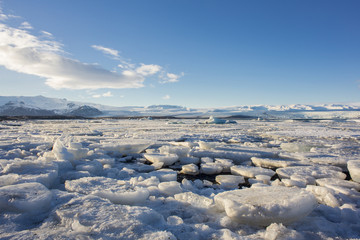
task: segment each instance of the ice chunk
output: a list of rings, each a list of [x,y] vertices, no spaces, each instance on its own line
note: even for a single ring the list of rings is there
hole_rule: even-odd
[[[90,173],[94,175],[101,175],[101,174],[103,170],[103,165],[99,162],[96,160],[92,160],[94,161],[89,161],[85,162],[82,164],[76,166],[76,170],[79,171],[88,171]]]
[[[221,119],[211,116],[210,115],[209,119],[204,122],[206,124],[233,124],[237,123],[237,122],[233,120],[229,120]]]
[[[290,188],[278,186],[268,186],[229,191],[216,195],[214,199],[216,204],[220,209],[224,210],[229,217],[241,223],[253,225],[258,225],[267,226],[273,223],[289,223],[299,220],[309,214],[317,205],[316,199],[310,192],[296,188]]]
[[[269,240],[288,240],[305,239],[302,235],[302,234],[294,230],[286,228],[283,224],[272,223],[272,224],[267,227],[266,230],[264,237],[264,239]]]
[[[256,150],[253,147],[252,149],[240,147],[234,148],[227,148],[223,147],[225,148],[219,148],[208,150],[194,150],[191,152],[191,156],[203,158],[204,157],[219,158],[223,158],[232,160],[236,164],[242,164],[242,163],[251,159],[251,157],[270,157],[268,158],[274,157],[275,153],[270,151]]]
[[[203,150],[209,150],[216,147],[217,145],[217,143],[215,142],[209,142],[199,141],[198,144],[199,144],[199,148]]]
[[[175,181],[172,181],[168,182],[163,182],[158,185],[158,189],[159,188],[161,192],[165,193],[166,195],[173,196],[176,194],[181,193],[183,191],[179,183]]]
[[[316,180],[316,184],[320,185],[318,186],[323,186],[327,187],[331,185],[334,186],[338,186],[351,189],[356,189],[354,190],[360,191],[360,184],[356,182],[349,181],[336,178],[322,178]]]
[[[176,181],[177,179],[177,172],[171,169],[162,169],[149,173],[149,176],[155,176],[162,182],[172,181]]]
[[[306,183],[303,181],[298,181],[290,179],[282,179],[281,181],[283,182],[285,186],[290,187],[296,186],[297,187],[304,188],[306,187]]]
[[[0,209],[3,213],[5,211],[18,212],[26,212],[36,214],[49,210],[52,199],[52,195],[50,191],[43,185],[39,183],[34,182],[32,183],[24,183],[2,187],[0,189]]]
[[[345,170],[346,168],[347,163],[347,159],[339,156],[335,156],[326,154],[307,154],[306,157],[312,162],[318,164],[327,165],[331,165],[340,167]]]
[[[231,169],[231,173],[234,175],[240,175],[249,178],[253,178],[257,175],[266,175],[271,177],[275,175],[275,173],[273,170],[269,169],[265,169],[260,167],[244,166],[236,165],[238,166],[232,166]]]
[[[0,176],[0,187],[2,186],[11,185],[16,183],[20,181],[20,176],[18,174],[14,174],[10,173],[12,174],[8,174],[6,175]]]
[[[280,146],[282,150],[290,152],[310,152],[310,151],[314,146],[301,143],[282,143]]]
[[[143,155],[147,160],[153,163],[157,163],[159,162],[164,163],[164,166],[168,166],[174,164],[177,160],[178,162],[179,157],[175,154],[167,154],[169,155],[161,154],[155,154],[157,153],[149,154],[147,153]]]
[[[172,215],[174,216],[169,216],[167,219],[168,226],[169,225],[174,225],[172,226],[179,225],[180,225],[184,223],[182,218],[181,218],[178,216]]]
[[[65,189],[68,191],[72,192],[76,192],[84,194],[90,194],[94,192],[95,191],[97,191],[105,189],[116,191],[123,191],[126,187],[117,183],[119,182],[115,179],[102,177],[85,177],[78,179],[69,181],[69,180],[65,182]]]
[[[49,229],[53,226],[57,226],[56,231],[36,231],[38,237],[42,239],[176,239],[171,233],[162,230],[158,230],[159,226],[167,225],[165,221],[159,213],[146,207],[142,207],[122,205],[116,205],[107,200],[102,199],[96,196],[90,195],[72,199],[67,203],[57,208],[51,215],[49,219]]]
[[[102,148],[106,151],[116,153],[121,155],[138,154],[142,152],[147,148],[152,145],[152,143],[139,141],[139,143],[106,143],[102,145]]]
[[[201,170],[200,168],[201,173],[209,175],[216,174],[217,174],[221,173],[223,169],[222,166],[216,163],[205,163],[201,164]]]
[[[18,174],[19,176],[17,183],[32,182],[38,182],[44,185],[49,188],[54,184],[58,176],[58,168],[56,164],[52,163],[48,163],[41,161],[22,160],[18,159],[13,161],[9,164],[3,169],[2,174]]]
[[[323,166],[317,165],[315,166],[303,166],[293,167],[279,168],[275,171],[280,177],[281,178],[289,178],[293,175],[306,176],[310,176],[316,178],[314,179],[321,178],[329,178],[329,177],[333,178],[344,179],[346,178],[346,174],[342,173],[342,172],[341,168],[333,166]]]
[[[188,157],[190,150],[190,148],[189,147],[177,146],[163,146],[159,148],[160,154],[168,155],[172,154],[176,154],[177,156],[181,158],[182,157]]]
[[[220,158],[215,158],[215,163],[220,164],[218,165],[222,166],[223,170],[223,172],[230,172],[230,167],[232,167],[234,165],[232,160],[228,159]]]
[[[212,158],[208,157],[202,157],[201,159],[201,163],[213,163],[214,161]]]
[[[293,180],[297,182],[301,185],[305,184],[306,185],[315,185],[316,181],[315,183],[316,179],[315,178],[311,176],[303,175],[294,174],[290,176],[290,180]]]
[[[239,184],[241,184],[245,183],[245,181],[244,177],[240,176],[228,175],[217,175],[215,179],[217,183],[219,183],[222,188],[238,188]]]
[[[296,164],[296,161],[293,160],[277,159],[264,158],[252,157],[251,160],[255,166],[269,168],[273,168],[286,167],[291,166]]]
[[[168,142],[171,144],[177,146],[181,146],[189,148],[193,148],[196,144],[194,142],[190,142],[187,141],[183,142]]]
[[[113,166],[115,163],[115,159],[113,158],[102,158],[98,159],[95,159],[103,165],[108,165]]]
[[[72,192],[77,192],[85,194],[92,194],[109,200],[116,204],[121,204],[134,205],[139,204],[145,201],[149,196],[149,191],[143,188],[134,186],[132,184],[125,181],[119,183],[117,180],[103,177],[87,177],[65,182],[65,189]]]
[[[73,154],[68,151],[64,144],[59,137],[55,142],[53,146],[53,147],[52,151],[55,156],[58,160],[67,160],[71,161],[75,159],[74,158]]]
[[[267,175],[257,175],[256,174],[255,179],[260,181],[265,184],[269,184],[271,179],[271,176]]]
[[[213,199],[203,196],[197,194],[192,192],[183,192],[185,193],[180,193],[175,195],[174,198],[178,201],[186,203],[194,207],[202,209],[208,209],[212,207],[213,207],[214,202]]]
[[[188,165],[184,165],[183,164],[182,169],[180,173],[191,175],[198,175],[199,173],[199,169],[197,165],[193,164],[186,164]]]
[[[73,155],[73,159],[76,160],[80,160],[87,157],[89,150],[88,148],[82,148],[82,147],[81,143],[77,143],[75,146],[73,145],[76,143],[70,143],[70,147],[66,149],[68,150],[67,151]],[[80,144],[80,148],[79,146],[78,144]],[[75,147],[76,148],[71,147],[73,146]]]
[[[338,207],[341,205],[341,201],[335,197],[335,192],[331,189],[325,187],[309,185],[307,187],[306,185],[306,190],[314,194],[316,197],[319,203],[327,205],[331,207]]]
[[[120,192],[116,191],[104,190],[95,191],[91,194],[104,198],[105,198],[116,204],[135,205],[140,204],[146,201],[146,200],[149,196],[149,192],[147,189],[141,188],[136,189],[138,190]]]
[[[350,160],[349,162],[348,160],[347,167],[348,169],[351,177],[353,181],[360,183],[360,160]]]

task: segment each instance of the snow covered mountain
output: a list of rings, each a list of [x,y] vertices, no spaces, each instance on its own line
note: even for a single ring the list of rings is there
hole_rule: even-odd
[[[173,105],[153,105],[145,107],[140,106],[118,107],[107,106],[98,104],[69,101],[66,99],[48,98],[43,96],[27,97],[9,96],[0,96],[0,116],[70,116],[93,117],[144,117],[142,116],[165,117],[194,118],[214,116],[219,117],[242,118],[248,117],[253,118],[278,119],[309,119],[360,118],[360,104],[334,104],[312,105],[301,105],[303,104],[274,106],[270,105],[258,105],[240,106],[216,108],[189,108]]]
[[[0,116],[59,116],[75,116],[90,117],[97,116],[102,114],[102,112],[96,108],[82,103],[71,102],[64,99],[47,98],[42,96],[37,96],[35,97],[0,97]]]

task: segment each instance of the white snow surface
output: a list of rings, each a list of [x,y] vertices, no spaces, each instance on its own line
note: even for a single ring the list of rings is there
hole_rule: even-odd
[[[360,121],[349,120],[311,121],[239,120],[232,124],[202,124],[203,120],[183,119],[177,124],[168,124],[171,120],[142,119],[138,120],[95,119],[91,120],[0,120],[0,239],[217,239],[358,239],[360,235],[360,185],[359,180],[360,138]],[[173,111],[174,107],[152,107],[147,111]],[[301,109],[301,105],[292,107]]]
[[[301,219],[313,211],[317,205],[316,197],[304,190],[301,190],[297,188],[290,188],[278,186],[270,186],[268,187],[259,187],[230,191],[218,194],[214,199],[218,207],[226,212],[229,217],[238,222],[247,224],[268,226],[272,223],[289,223]]]

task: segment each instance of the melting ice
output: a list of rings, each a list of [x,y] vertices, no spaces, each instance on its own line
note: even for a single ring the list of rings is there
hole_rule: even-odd
[[[204,122],[190,119],[173,124],[166,120],[62,120],[0,121],[0,239],[222,239],[355,239],[360,237],[360,123],[355,121],[260,121],[246,120],[227,122],[213,117]]]

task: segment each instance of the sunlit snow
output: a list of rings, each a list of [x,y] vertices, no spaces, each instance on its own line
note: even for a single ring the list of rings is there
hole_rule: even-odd
[[[208,120],[184,119],[173,124],[175,120],[128,120],[106,119],[80,120],[52,120],[0,121],[0,239],[290,239],[356,239],[360,237],[360,122],[350,120],[333,120],[321,121],[239,120],[226,124],[216,117]]]

